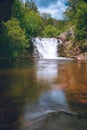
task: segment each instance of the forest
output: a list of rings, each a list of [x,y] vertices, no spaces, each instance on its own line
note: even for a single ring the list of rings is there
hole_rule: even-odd
[[[78,47],[80,51],[78,52],[81,53],[87,52],[87,1],[85,0],[67,0],[67,7],[65,12],[64,13],[64,18],[63,20],[59,20],[52,18],[50,14],[45,13],[41,14],[40,13],[36,4],[33,0],[26,0],[25,5],[22,1],[18,0],[15,0],[15,1],[12,7],[11,15],[9,20],[5,21],[1,21],[0,40],[0,60],[15,60],[19,59],[32,55],[33,51],[33,47],[31,39],[33,37],[46,37],[50,38],[53,37],[58,38],[58,36],[64,32],[67,32],[72,26],[74,33],[74,38],[70,37],[72,36],[67,36],[67,41],[71,41],[72,45],[69,49],[69,50],[73,50],[73,48]],[[62,56],[66,56],[65,52]]]

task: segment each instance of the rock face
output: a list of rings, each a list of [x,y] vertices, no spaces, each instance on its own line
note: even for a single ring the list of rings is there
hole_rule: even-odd
[[[26,121],[25,119],[23,123],[22,121],[22,125],[23,125],[21,129],[26,130],[86,130],[87,128],[87,115],[86,113],[82,115],[74,115],[76,114],[60,111],[62,112],[52,112],[51,114],[51,112],[45,115],[42,115],[42,116],[31,121],[30,121],[28,117]]]
[[[75,45],[73,47],[73,43],[72,40],[68,40],[70,41],[65,41],[64,44],[60,44],[59,47],[58,51],[59,49],[58,53],[59,51],[60,56],[69,57],[73,57],[80,54],[80,50],[79,46]]]
[[[0,0],[0,21],[3,21],[1,20],[5,21],[9,19],[11,12],[12,7],[14,0]]]
[[[87,52],[84,53],[76,56],[74,57],[80,62],[82,62],[87,63]]]
[[[56,115],[49,115],[43,125],[43,126],[38,129],[35,130],[86,130],[87,126],[87,122],[86,124],[87,121],[87,118],[82,119],[84,118],[81,119],[80,117],[72,116],[74,115],[70,116],[67,114],[62,113],[59,115],[54,114]]]
[[[59,47],[58,51],[60,55],[60,56],[67,57],[75,58],[79,63],[87,63],[87,52],[81,53],[81,51],[79,47],[80,46],[74,45],[74,47],[72,41],[67,41],[65,42],[63,43],[65,44],[60,44]]]
[[[61,34],[60,34],[58,38],[62,41],[62,44],[59,45],[58,50],[60,56],[67,57],[72,57],[76,59],[80,62],[82,62],[87,63],[87,52],[86,52],[82,54],[81,55],[81,50],[79,46],[79,44],[74,44],[74,40],[75,36],[73,27],[72,26],[69,30]]]
[[[72,26],[69,30],[59,35],[58,38],[64,43],[69,37],[74,38],[75,37],[74,34],[73,28]]]

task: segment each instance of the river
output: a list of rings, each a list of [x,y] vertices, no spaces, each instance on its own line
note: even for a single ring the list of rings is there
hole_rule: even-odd
[[[0,64],[0,130],[4,129],[5,130],[86,130],[87,126],[87,64],[77,62],[74,60],[51,60],[43,60],[35,59],[33,60],[24,61],[13,63],[4,63]]]

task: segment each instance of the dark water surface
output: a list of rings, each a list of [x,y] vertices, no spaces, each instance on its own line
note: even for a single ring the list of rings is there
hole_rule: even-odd
[[[53,130],[86,130],[87,128],[87,64],[82,64],[75,61],[65,60],[32,60],[30,61],[25,61],[17,63],[11,64],[0,64],[0,130]]]

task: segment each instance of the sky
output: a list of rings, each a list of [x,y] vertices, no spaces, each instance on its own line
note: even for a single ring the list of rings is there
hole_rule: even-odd
[[[66,5],[66,1],[68,0],[33,0],[36,4],[40,13],[48,13],[52,15],[50,16],[56,19],[63,19],[63,14],[67,6]]]

